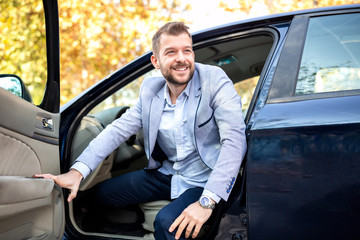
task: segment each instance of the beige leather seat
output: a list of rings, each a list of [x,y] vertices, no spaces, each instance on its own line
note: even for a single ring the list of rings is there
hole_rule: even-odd
[[[170,201],[164,200],[158,200],[160,201],[156,201],[144,203],[140,204],[140,207],[144,213],[144,222],[142,225],[144,229],[150,231],[150,232],[154,232],[154,228],[153,223],[158,212],[164,207],[168,204],[170,203]]]

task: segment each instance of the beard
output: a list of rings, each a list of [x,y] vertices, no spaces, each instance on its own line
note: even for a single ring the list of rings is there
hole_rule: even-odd
[[[191,69],[191,65],[189,64],[185,65],[181,64],[177,65],[173,68],[179,68],[186,67],[190,69],[190,73],[188,77],[185,81],[181,81],[177,80],[175,76],[169,71],[162,71],[162,73],[164,77],[169,83],[180,86],[182,85],[186,85],[192,78],[194,74],[195,69]]]

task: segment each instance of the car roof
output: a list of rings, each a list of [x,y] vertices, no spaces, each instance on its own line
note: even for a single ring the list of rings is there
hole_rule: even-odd
[[[221,28],[226,28],[231,27],[235,25],[255,24],[266,23],[271,23],[281,22],[285,20],[291,20],[294,16],[301,15],[319,13],[329,11],[339,11],[353,9],[360,9],[360,4],[350,4],[348,5],[339,5],[335,6],[323,7],[309,9],[293,11],[281,13],[266,15],[258,17],[245,19],[215,26],[197,31],[192,33],[193,37],[200,35],[205,32],[215,31]]]

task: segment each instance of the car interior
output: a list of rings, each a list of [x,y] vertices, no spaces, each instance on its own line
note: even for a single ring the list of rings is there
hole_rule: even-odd
[[[128,172],[143,169],[147,164],[147,159],[144,150],[142,132],[140,131],[121,145],[101,163],[99,167],[82,182],[78,196],[69,206],[70,217],[75,228],[84,235],[113,236],[132,239],[153,239],[153,222],[157,213],[169,201],[159,201],[121,208],[104,209],[90,203],[92,187],[101,182]],[[219,39],[194,45],[196,62],[220,66],[228,75],[233,82],[236,89],[242,97],[244,119],[248,111],[255,89],[261,76],[261,72],[272,49],[276,37],[273,32],[264,30],[244,33],[228,38]],[[131,106],[131,102],[123,100],[133,92],[137,92],[143,77],[139,77],[132,83],[106,99],[84,117],[77,129],[72,142],[71,165],[93,139],[110,123],[121,116]],[[208,226],[204,226],[198,238],[205,237]],[[91,217],[89,212],[96,212],[96,217]],[[132,98],[136,99],[137,95]]]

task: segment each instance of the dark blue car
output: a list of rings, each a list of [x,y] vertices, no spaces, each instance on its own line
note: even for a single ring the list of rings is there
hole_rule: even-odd
[[[202,31],[193,35],[196,62],[220,66],[229,76],[242,97],[248,145],[248,149],[236,184],[228,202],[220,202],[208,223],[204,226],[198,239],[236,240],[247,239],[251,240],[360,239],[360,5],[348,5],[280,14],[237,22]],[[92,208],[87,197],[92,187],[100,182],[127,172],[145,168],[147,159],[144,152],[141,132],[133,136],[110,155],[103,162],[82,184],[77,198],[69,204],[65,200],[69,191],[61,189],[50,180],[30,178],[38,172],[58,174],[67,171],[76,158],[93,138],[134,103],[142,80],[147,76],[159,74],[152,66],[150,60],[151,53],[146,54],[113,73],[60,108],[59,28],[57,0],[46,0],[43,7],[46,32],[47,83],[42,103],[37,106],[32,103],[31,97],[22,80],[24,76],[14,75],[14,72],[1,72],[0,79],[0,90],[0,239],[152,239],[152,222],[158,210],[168,202],[163,201],[131,206],[127,208],[99,209],[99,218],[87,218],[86,214]]]

